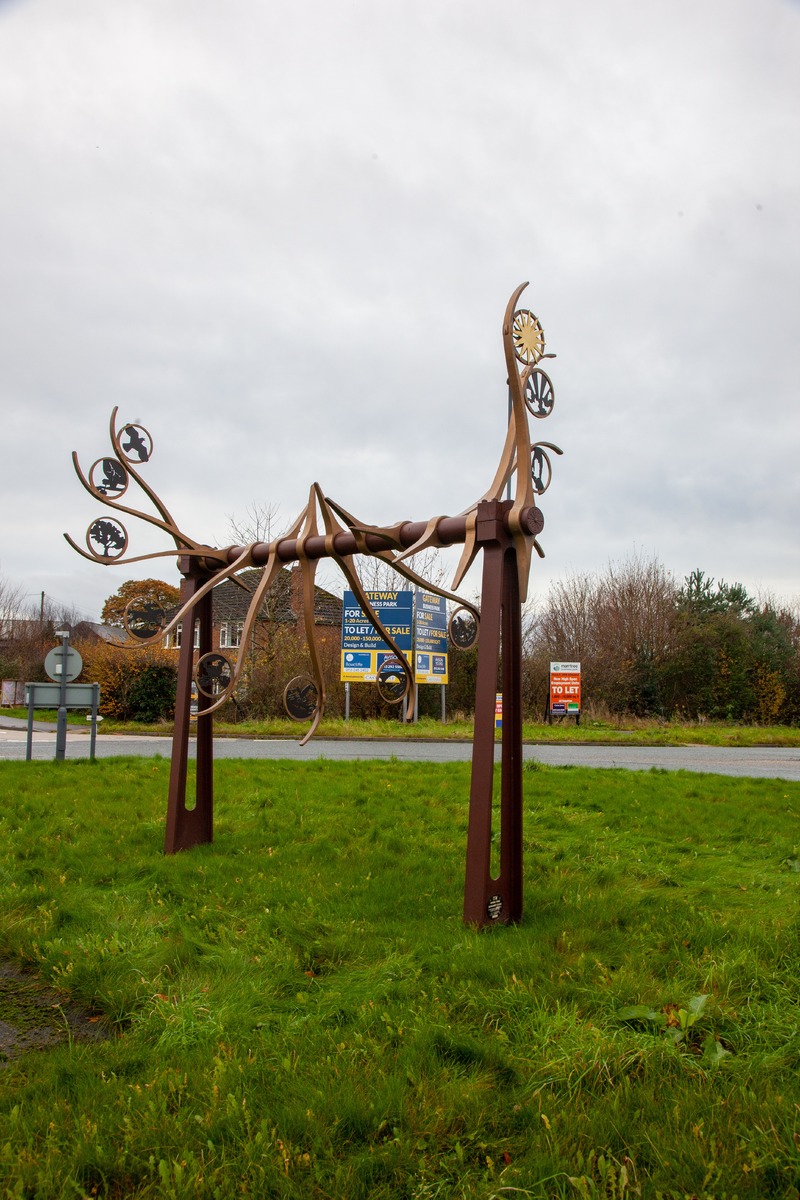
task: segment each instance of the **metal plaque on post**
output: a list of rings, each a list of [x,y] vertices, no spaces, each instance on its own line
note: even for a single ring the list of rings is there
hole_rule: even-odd
[[[59,685],[63,681],[70,683],[77,679],[83,668],[83,661],[79,652],[73,647],[67,647],[66,654],[60,645],[50,650],[44,659],[44,669],[49,678]]]

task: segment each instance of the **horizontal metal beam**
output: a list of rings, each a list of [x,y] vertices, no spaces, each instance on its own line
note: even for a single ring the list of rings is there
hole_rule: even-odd
[[[282,562],[297,561],[301,556],[298,547],[302,549],[302,555],[309,559],[320,559],[330,555],[327,536],[315,535],[302,540],[293,538],[278,539],[277,543],[256,543],[253,548],[252,561],[257,566],[266,564],[273,550]],[[423,537],[428,527],[427,521],[405,523],[394,529],[391,542],[384,536],[369,532],[363,535],[363,541],[371,552],[392,549],[408,549]],[[471,522],[465,514],[456,517],[442,516],[437,520],[435,545],[439,548],[465,543]],[[361,537],[347,530],[334,535],[332,545],[336,554],[344,557],[358,553],[361,548]],[[532,506],[523,510],[521,520],[523,528],[533,536],[541,532],[545,522],[540,509]],[[222,552],[229,563],[233,563],[243,552],[245,546],[232,546]]]

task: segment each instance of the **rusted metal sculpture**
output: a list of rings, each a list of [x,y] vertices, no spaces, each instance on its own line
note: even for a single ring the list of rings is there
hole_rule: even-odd
[[[110,421],[111,455],[97,460],[85,476],[74,453],[75,470],[85,489],[115,514],[97,517],[86,532],[86,551],[66,533],[65,538],[79,554],[104,566],[176,555],[183,578],[179,608],[168,621],[157,605],[129,605],[124,623],[134,645],[154,644],[183,624],[179,663],[165,846],[167,854],[213,840],[213,713],[232,696],[243,673],[245,651],[266,594],[284,564],[298,561],[303,587],[303,613],[313,677],[293,680],[286,686],[285,703],[290,716],[312,722],[301,743],[305,745],[318,727],[325,706],[325,684],[314,635],[314,579],[321,558],[334,558],[363,609],[395,656],[392,671],[382,684],[382,695],[396,703],[408,696],[407,712],[413,712],[413,668],[375,613],[355,570],[354,555],[377,556],[410,581],[459,605],[450,622],[451,641],[463,648],[475,644],[480,626],[464,906],[464,922],[478,926],[519,921],[522,911],[521,605],[526,597],[532,553],[544,554],[536,538],[545,523],[535,500],[550,486],[551,464],[547,451],[562,452],[550,442],[531,442],[528,415],[541,420],[553,411],[553,382],[537,364],[546,356],[542,327],[532,312],[515,307],[526,284],[521,284],[510,298],[503,321],[503,341],[511,405],[508,432],[498,467],[489,489],[462,514],[378,527],[360,521],[312,484],[307,504],[286,535],[272,542],[213,548],[184,533],[139,471],[152,457],[153,440],[139,424],[118,425],[116,407]],[[264,570],[252,596],[235,659],[212,649],[212,590],[217,584],[255,566]],[[464,544],[452,587],[456,590],[479,552],[484,555],[480,608],[421,578],[406,561],[422,550]],[[503,702],[498,874],[492,875],[491,851],[494,774],[494,716],[499,667]],[[116,513],[138,518],[163,531],[175,545],[162,551],[127,558],[128,532]],[[192,809],[185,804],[193,678],[198,691],[196,795]],[[122,503],[134,482],[155,508],[155,515]],[[514,477],[514,499],[501,498]],[[190,634],[196,622],[198,641]]]

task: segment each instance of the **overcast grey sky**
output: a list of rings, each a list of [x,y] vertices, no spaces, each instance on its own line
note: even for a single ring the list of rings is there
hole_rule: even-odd
[[[287,523],[303,507],[311,481],[365,521],[420,519],[463,510],[489,485],[502,447],[507,403],[500,329],[506,301],[519,281],[532,281],[524,299],[544,325],[557,403],[535,432],[565,449],[544,498],[546,561],[534,565],[533,596],[570,571],[598,569],[638,548],[681,576],[695,567],[791,598],[800,595],[798,282],[800,278],[800,5],[794,0],[503,0],[312,0],[294,5],[255,0],[0,0],[0,285],[0,387],[4,411],[0,572],[36,598],[41,590],[94,616],[123,579],[152,574],[177,579],[169,561],[108,570],[79,559],[60,536],[67,529],[80,541],[98,509],[71,472],[73,448],[87,468],[107,451],[109,411],[145,423],[156,444],[146,475],[188,533],[216,544],[227,540],[227,518],[256,500],[279,505]],[[154,544],[128,521],[133,554]]]

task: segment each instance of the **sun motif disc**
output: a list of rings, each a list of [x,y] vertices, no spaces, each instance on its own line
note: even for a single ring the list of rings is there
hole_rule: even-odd
[[[512,330],[513,342],[517,359],[525,365],[535,363],[543,356],[545,344],[543,329],[535,315],[528,310],[517,310],[514,315]]]

